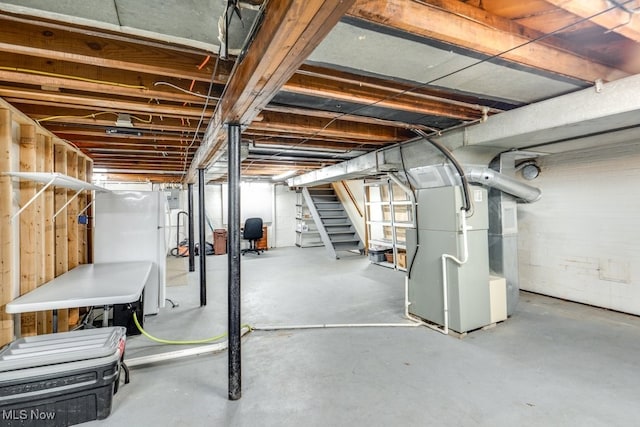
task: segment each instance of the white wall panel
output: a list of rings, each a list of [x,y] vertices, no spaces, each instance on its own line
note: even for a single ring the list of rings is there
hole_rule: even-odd
[[[552,155],[540,159],[541,174],[532,184],[540,187],[544,194],[539,202],[519,205],[519,249],[520,285],[522,289],[640,315],[640,172],[640,141],[613,147]]]
[[[295,246],[295,232],[296,222],[295,217],[296,195],[295,190],[291,189],[285,185],[276,185],[275,188],[275,247]]]

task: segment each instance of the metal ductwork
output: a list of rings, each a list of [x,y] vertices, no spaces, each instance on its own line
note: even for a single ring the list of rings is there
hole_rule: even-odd
[[[541,195],[541,190],[535,187],[523,183],[515,179],[488,168],[466,167],[465,173],[469,182],[476,183],[505,192],[523,201],[530,203],[534,202],[540,199]]]

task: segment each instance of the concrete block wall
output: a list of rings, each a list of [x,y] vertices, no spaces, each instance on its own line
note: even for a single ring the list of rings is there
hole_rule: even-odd
[[[541,201],[529,205],[520,204],[518,208],[519,220],[518,245],[521,289],[630,313],[640,314],[640,173],[640,141],[622,145],[551,155],[538,159],[542,174],[531,183],[542,188],[543,194]]]

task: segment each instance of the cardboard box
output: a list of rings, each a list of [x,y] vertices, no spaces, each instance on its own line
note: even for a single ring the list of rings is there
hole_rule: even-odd
[[[406,252],[398,252],[398,258],[397,263],[398,267],[403,268],[407,268],[406,261]]]

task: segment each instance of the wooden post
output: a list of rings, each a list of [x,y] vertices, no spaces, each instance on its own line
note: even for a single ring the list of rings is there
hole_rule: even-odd
[[[80,224],[78,221],[78,262],[81,264],[87,264],[87,228],[86,224]],[[86,174],[86,161],[84,156],[78,156],[78,179],[85,181],[87,181]],[[83,215],[87,215],[85,210],[87,203],[87,198],[86,194],[91,192],[87,191],[79,195],[78,200],[78,212],[84,212]]]
[[[66,210],[67,218],[67,234],[68,240],[67,244],[68,256],[68,269],[70,270],[79,265],[78,254],[78,237],[79,237],[77,216],[78,216],[78,196],[70,202]],[[78,178],[78,152],[67,150],[67,175],[74,178]],[[70,308],[68,311],[68,322],[70,328],[79,322],[79,308]],[[71,200],[78,190],[67,190],[67,201]]]
[[[44,206],[44,253],[45,257],[44,262],[44,279],[45,283],[55,278],[55,270],[56,266],[55,259],[55,232],[53,216],[55,214],[54,205],[54,187],[49,187],[45,192],[43,196]],[[54,172],[54,146],[51,137],[45,135],[44,142],[44,172]],[[52,332],[52,312],[49,310],[46,314],[45,332],[48,333]]]
[[[44,234],[45,220],[44,204],[45,206],[44,195],[40,195],[34,203],[36,212],[36,259],[38,264],[38,268],[36,282],[36,286],[41,286],[44,282],[46,260]],[[45,158],[45,136],[39,133],[36,138],[36,165],[35,170],[38,172],[44,172]],[[40,311],[36,313],[36,330],[37,334],[41,334],[46,333],[46,312]]]
[[[68,271],[68,216],[67,218],[66,207],[55,219],[55,275],[56,277]],[[67,150],[65,146],[61,144],[55,144],[54,151],[54,171],[66,175],[67,171]],[[54,199],[54,209],[57,213],[67,202],[67,190],[63,188],[55,188]],[[68,331],[68,309],[60,309],[58,312],[58,332]]]
[[[92,204],[93,200],[93,192],[87,192],[86,200],[89,207],[86,212],[88,220],[87,227],[87,263],[93,263],[93,215],[94,209]],[[86,178],[87,182],[92,182],[93,165],[93,161],[87,158],[86,163]]]
[[[14,299],[13,290],[14,283],[13,276],[13,240],[12,225],[10,220],[12,213],[12,184],[10,176],[0,174],[0,308],[0,347],[13,340],[14,332],[13,316],[5,312],[4,306]],[[4,109],[0,109],[0,171],[11,171],[11,150],[13,145],[11,127],[11,111]]]
[[[21,213],[19,218],[20,230],[20,295],[23,295],[35,289],[37,284],[39,261],[37,257],[37,236],[36,205],[33,203]],[[35,126],[22,124],[20,128],[20,172],[34,172],[36,167],[36,137]],[[21,336],[37,335],[36,322],[36,316],[34,312],[21,314]],[[22,207],[31,200],[36,193],[35,183],[31,181],[23,181],[20,185],[20,203]]]

